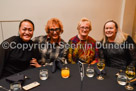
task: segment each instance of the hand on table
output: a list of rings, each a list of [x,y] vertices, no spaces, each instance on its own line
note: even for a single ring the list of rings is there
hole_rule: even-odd
[[[37,61],[37,59],[33,58],[32,59],[30,62],[30,65],[35,67],[38,68],[36,67],[41,67],[41,66]]]

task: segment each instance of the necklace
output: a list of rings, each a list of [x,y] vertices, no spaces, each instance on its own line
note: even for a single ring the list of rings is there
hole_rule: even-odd
[[[84,60],[82,60],[86,62],[87,60],[87,47],[86,49],[87,40],[84,41],[86,42],[82,44],[82,41],[80,39],[81,47],[83,50],[84,56]]]

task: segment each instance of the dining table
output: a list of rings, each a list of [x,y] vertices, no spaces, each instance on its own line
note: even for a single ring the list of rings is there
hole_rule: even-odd
[[[52,73],[52,66],[41,67],[39,68],[34,68],[27,70],[24,71],[17,74],[22,74],[26,76],[27,76],[27,77],[23,83],[22,86],[24,86],[36,81],[39,83],[40,83],[40,85],[36,87],[29,90],[30,91],[81,91],[81,79],[80,75],[79,68],[78,64],[72,64],[74,65],[69,64],[65,66],[68,67],[70,70],[70,77],[68,78],[62,78],[61,75],[61,70],[57,69],[56,72]],[[44,80],[41,80],[39,76],[39,73],[41,69],[48,69],[48,79]],[[0,85],[8,89],[10,88],[10,86],[9,82],[6,81],[6,78],[4,78],[0,80]],[[2,90],[1,88],[0,91]],[[23,89],[21,90],[23,91]],[[5,91],[4,89],[3,91]]]
[[[98,72],[95,71],[94,77],[87,77],[87,75],[84,75],[84,77],[82,83],[82,91],[129,91],[127,90],[126,90],[125,86],[119,85],[117,81],[117,76],[116,74],[121,70],[119,69],[109,67],[105,67],[104,72],[106,74],[101,75],[104,77],[104,80],[99,80],[97,79],[98,75],[97,73],[99,72],[97,71]],[[136,91],[136,82],[134,82],[130,84],[134,87],[134,90],[131,91]],[[85,64],[84,67],[84,74],[86,74],[86,69],[88,65]],[[95,70],[99,70],[96,68],[98,67],[94,66]]]
[[[70,70],[70,77],[68,78],[62,78],[61,75],[61,70],[59,69],[55,70],[57,71],[53,73],[52,70],[52,66],[48,66],[37,68],[32,68],[18,73],[10,76],[9,77],[20,74],[20,75],[22,74],[28,77],[23,81],[22,87],[27,85],[31,83],[36,81],[36,82],[40,83],[40,85],[29,90],[30,91],[127,91],[124,86],[118,84],[117,79],[116,73],[120,72],[119,71],[119,69],[117,69],[109,67],[105,67],[104,72],[105,70],[105,74],[103,75],[104,79],[105,80],[98,80],[97,77],[98,76],[97,72],[95,72],[94,77],[87,77],[86,74],[86,69],[88,65],[87,64],[83,64],[82,68],[84,71],[84,76],[82,79],[81,74],[81,65],[77,64],[68,64],[64,66],[68,67]],[[44,80],[41,80],[39,76],[39,73],[41,69],[48,69],[48,79]],[[7,89],[11,88],[10,87],[10,83],[7,81],[6,80],[7,77],[0,79],[0,86],[2,86]],[[134,90],[132,91],[136,91],[136,81],[134,82],[131,83],[131,84],[134,88]],[[1,88],[0,87],[0,91],[7,91],[5,90]],[[24,91],[23,89],[20,91]],[[96,67],[95,68],[96,70]]]

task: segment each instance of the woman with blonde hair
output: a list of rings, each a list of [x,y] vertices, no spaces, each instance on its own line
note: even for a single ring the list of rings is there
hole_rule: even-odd
[[[100,57],[105,59],[106,65],[112,67],[120,69],[127,69],[125,68],[129,65],[135,65],[136,55],[135,44],[131,37],[127,34],[122,32],[119,28],[117,23],[113,20],[111,20],[107,21],[104,25],[103,30],[103,36],[104,36],[102,41],[100,45],[101,48],[99,52],[100,52]]]

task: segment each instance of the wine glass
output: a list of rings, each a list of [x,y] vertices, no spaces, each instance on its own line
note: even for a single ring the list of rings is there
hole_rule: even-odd
[[[96,78],[99,80],[104,80],[104,79],[101,74],[101,71],[105,68],[105,64],[104,59],[99,59],[97,65],[97,67],[100,71],[100,75]]]
[[[134,89],[130,84],[130,80],[132,80],[135,76],[135,67],[131,66],[128,66],[126,70],[126,75],[129,81],[128,80],[128,85],[124,87],[128,90],[133,90]]]

